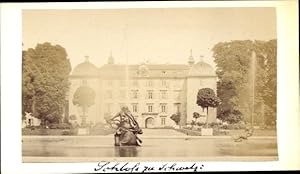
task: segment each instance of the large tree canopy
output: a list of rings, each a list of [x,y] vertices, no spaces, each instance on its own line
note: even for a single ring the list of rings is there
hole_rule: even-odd
[[[66,103],[66,95],[69,88],[69,84],[68,77],[71,70],[69,59],[67,59],[67,54],[64,48],[59,45],[52,45],[47,42],[42,44],[37,44],[36,48],[29,48],[27,51],[23,51],[22,60],[23,75],[22,78],[22,99],[23,107],[22,109],[23,113],[28,112],[32,112],[34,116],[41,119],[44,124],[46,120],[51,123],[56,123],[60,122],[63,113],[63,109]]]
[[[270,124],[274,123],[276,119],[276,68],[277,40],[263,41],[255,41],[246,40],[242,41],[238,41],[224,42],[216,44],[213,49],[213,55],[217,68],[216,72],[219,80],[217,84],[217,95],[221,98],[222,102],[218,110],[218,118],[231,122],[237,122],[241,120],[249,122],[251,119],[251,115],[255,115],[255,122]],[[254,114],[252,114],[252,106],[254,102]],[[256,57],[251,55],[255,53]]]

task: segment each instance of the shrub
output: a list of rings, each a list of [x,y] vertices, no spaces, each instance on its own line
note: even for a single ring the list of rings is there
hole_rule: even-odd
[[[228,129],[232,130],[237,129],[245,129],[246,127],[246,125],[242,124],[230,124],[228,125],[222,125],[221,128],[224,129]]]
[[[71,120],[76,120],[77,119],[76,115],[70,115],[69,118]]]
[[[209,127],[213,128],[217,128],[221,127],[221,123],[213,122],[211,123],[209,123]]]
[[[70,129],[73,127],[69,124],[65,123],[62,123],[58,124],[50,124],[49,127],[51,129]]]
[[[62,135],[75,135],[75,132],[70,130],[66,130],[62,132]]]
[[[229,129],[229,126],[228,128],[229,125],[221,125],[221,127],[219,128],[224,129]]]
[[[193,119],[191,122],[192,127],[193,126],[197,124],[196,123]]]
[[[197,122],[196,125],[200,127],[205,125],[205,123],[199,122]]]

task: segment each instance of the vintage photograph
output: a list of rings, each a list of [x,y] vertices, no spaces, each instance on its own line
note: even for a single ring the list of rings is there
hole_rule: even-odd
[[[235,161],[278,161],[277,138],[277,47],[276,7],[192,7],[188,8],[130,8],[106,9],[22,9],[22,112],[19,117],[22,122],[22,163],[89,162],[97,162],[104,159],[158,161],[170,160]]]

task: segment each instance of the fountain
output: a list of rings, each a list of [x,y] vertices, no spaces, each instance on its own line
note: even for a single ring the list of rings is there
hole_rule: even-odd
[[[254,124],[254,114],[255,98],[255,84],[256,68],[256,55],[255,51],[252,51],[251,61],[250,66],[250,71],[249,71],[251,82],[250,81],[251,85],[251,93],[253,93],[249,96],[251,96],[251,103],[252,101],[251,110],[251,127],[253,130]]]
[[[248,138],[249,137],[253,135],[254,125],[255,101],[255,83],[256,77],[255,79],[256,73],[256,55],[255,51],[252,51],[250,60],[249,73],[249,81],[248,83],[250,87],[249,90],[249,101],[252,103],[250,104],[251,110],[251,129],[247,128],[246,128],[245,132],[242,133],[238,135],[234,135],[233,138],[234,142],[240,142],[243,140],[247,140]]]

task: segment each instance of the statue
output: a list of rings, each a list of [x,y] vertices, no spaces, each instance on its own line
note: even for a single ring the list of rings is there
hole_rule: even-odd
[[[142,134],[143,132],[141,128],[139,126],[137,122],[129,110],[128,107],[124,106],[118,114],[109,120],[109,123],[113,125],[116,129],[116,133],[114,134],[115,142],[115,146],[139,146],[142,142],[142,140],[138,138],[137,134]]]

